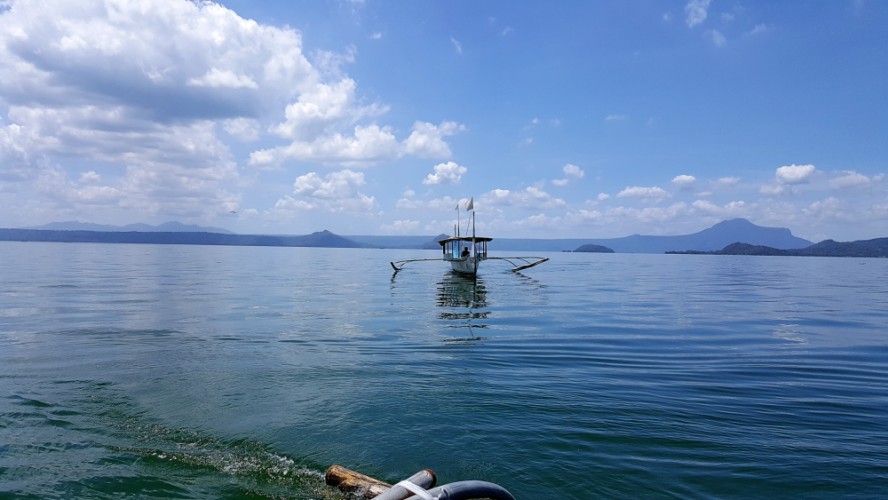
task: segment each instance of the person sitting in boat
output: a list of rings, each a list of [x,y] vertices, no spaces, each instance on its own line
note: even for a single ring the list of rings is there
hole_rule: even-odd
[[[464,258],[467,258],[470,254],[468,247],[464,247],[464,248],[461,255],[463,259]]]

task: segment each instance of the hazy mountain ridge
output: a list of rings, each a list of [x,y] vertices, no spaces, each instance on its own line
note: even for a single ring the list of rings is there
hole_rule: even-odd
[[[234,234],[233,232],[222,228],[184,224],[177,221],[168,221],[156,226],[148,224],[142,223],[129,224],[121,226],[90,223],[75,221],[67,221],[49,223],[41,226],[29,227],[24,229],[46,230],[69,231],[117,232],[186,232],[211,233]]]
[[[652,236],[634,235],[621,238],[590,240],[588,243],[602,245],[611,248],[617,252],[652,253],[660,253],[689,250],[702,252],[719,250],[732,243],[739,242],[781,249],[792,249],[809,247],[812,242],[792,235],[790,229],[758,226],[747,220],[738,218],[720,222],[709,228],[689,235],[666,236]],[[581,246],[577,251],[584,251]]]
[[[669,236],[650,236],[634,235],[622,238],[600,239],[495,239],[490,249],[496,251],[562,251],[574,248],[578,251],[604,251],[602,247],[618,252],[653,253],[699,253],[733,255],[775,255],[888,257],[888,238],[847,242],[828,240],[815,244],[792,235],[789,229],[762,227],[743,219],[733,219],[716,224],[710,228],[689,235]],[[300,247],[439,249],[438,240],[447,236],[341,236],[325,230],[305,235],[245,235],[207,231],[185,231],[181,228],[196,227],[173,222],[157,226],[151,231],[109,231],[30,229],[0,229],[0,240],[15,241],[127,243]],[[176,228],[180,231],[157,231],[161,227]],[[140,227],[143,225],[133,224],[125,227]]]
[[[256,235],[246,235],[203,232],[150,232],[128,231],[124,232],[96,231],[69,231],[26,229],[0,229],[0,240],[11,241],[60,242],[127,243],[168,244],[251,246],[306,247],[341,248],[359,248],[363,245],[325,230],[307,235],[296,236]]]

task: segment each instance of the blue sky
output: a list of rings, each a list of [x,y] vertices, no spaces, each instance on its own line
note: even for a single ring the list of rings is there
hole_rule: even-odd
[[[786,227],[809,240],[888,237],[888,2],[865,0],[795,2],[695,0],[673,1],[285,1],[4,1],[0,4],[0,192],[0,227],[19,227],[71,220],[107,224],[182,222],[223,227],[239,233],[304,234],[325,229],[341,234],[437,234],[451,230],[457,204],[473,197],[480,230],[493,237],[594,238],[644,234],[687,234],[739,216],[761,225]]]

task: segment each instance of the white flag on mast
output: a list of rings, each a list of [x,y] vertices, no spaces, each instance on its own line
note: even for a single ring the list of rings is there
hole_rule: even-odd
[[[473,209],[473,198],[470,198],[466,205],[466,211],[474,210]]]

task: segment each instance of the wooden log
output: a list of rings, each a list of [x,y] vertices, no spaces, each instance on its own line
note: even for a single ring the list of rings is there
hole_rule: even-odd
[[[326,484],[337,487],[342,491],[364,499],[372,499],[378,497],[385,500],[402,500],[414,494],[401,486],[394,486],[335,464],[329,467],[325,474]],[[436,484],[437,480],[435,473],[430,469],[424,469],[406,480],[425,489],[433,488]]]
[[[329,467],[325,474],[326,485],[337,486],[341,491],[353,494],[360,498],[371,499],[390,489],[391,485],[368,476],[359,473],[335,464]]]

